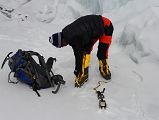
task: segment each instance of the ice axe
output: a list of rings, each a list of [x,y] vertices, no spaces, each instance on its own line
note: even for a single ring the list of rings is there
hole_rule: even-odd
[[[1,68],[1,70],[8,59],[11,63],[12,61],[12,60],[10,56],[10,54],[14,53],[13,52],[9,52],[11,53],[8,53],[3,62]]]

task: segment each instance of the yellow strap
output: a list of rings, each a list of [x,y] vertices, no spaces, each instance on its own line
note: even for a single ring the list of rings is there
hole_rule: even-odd
[[[102,60],[99,60],[99,64],[101,69],[101,73],[104,74],[103,67],[103,65]]]
[[[90,59],[90,54],[86,54],[83,56],[82,67],[82,72],[84,75],[84,69],[88,67],[89,67]]]
[[[108,64],[108,59],[106,59],[106,70],[107,74],[109,74],[109,70],[108,72],[109,69]]]
[[[101,72],[104,74],[105,74],[103,70],[103,65],[102,60],[99,60],[99,64],[101,68]],[[106,73],[109,74],[109,68],[108,63],[108,59],[106,59]]]

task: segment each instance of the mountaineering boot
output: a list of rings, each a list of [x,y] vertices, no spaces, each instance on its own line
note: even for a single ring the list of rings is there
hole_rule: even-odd
[[[111,78],[111,73],[109,69],[108,63],[108,59],[102,59],[104,60],[99,60],[99,69],[100,73],[104,79],[105,78],[109,83],[108,79],[109,81]]]
[[[82,71],[76,76],[75,83],[75,87],[81,87],[88,79],[88,74],[89,66],[90,58],[90,54],[85,54],[83,55],[82,64]]]

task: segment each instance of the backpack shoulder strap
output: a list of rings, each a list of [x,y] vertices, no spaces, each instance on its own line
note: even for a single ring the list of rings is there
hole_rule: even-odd
[[[34,55],[38,57],[40,65],[45,69],[46,75],[48,79],[51,86],[54,87],[54,81],[51,80],[51,76],[47,68],[47,66],[45,62],[44,57],[39,54],[38,52],[30,51],[25,51],[28,52],[30,55],[30,57]]]

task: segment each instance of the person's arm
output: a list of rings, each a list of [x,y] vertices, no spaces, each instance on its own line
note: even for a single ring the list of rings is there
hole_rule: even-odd
[[[78,45],[75,45],[71,46],[73,50],[75,58],[75,67],[74,74],[77,76],[81,71],[80,72],[82,65],[82,53],[83,55],[81,47],[78,46]]]

